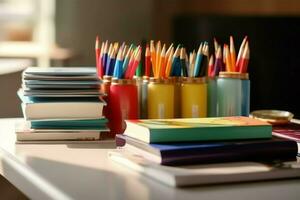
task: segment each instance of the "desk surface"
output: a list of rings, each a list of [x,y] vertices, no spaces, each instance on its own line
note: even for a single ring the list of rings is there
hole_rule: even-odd
[[[300,193],[300,180],[289,180],[235,184],[218,185],[176,189],[151,180],[140,175],[118,164],[113,162],[107,158],[107,152],[115,147],[113,141],[104,141],[100,144],[88,144],[90,145],[77,144],[41,145],[15,144],[14,124],[16,119],[0,119],[0,173],[31,199],[139,199],[183,199],[187,200],[192,199],[241,199],[245,200],[262,199],[299,199]]]

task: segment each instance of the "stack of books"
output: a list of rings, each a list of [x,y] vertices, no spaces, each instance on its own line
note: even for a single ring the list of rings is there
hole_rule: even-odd
[[[296,141],[279,138],[272,136],[272,126],[265,122],[246,117],[224,117],[222,118],[166,119],[148,120],[126,120],[127,127],[123,135],[117,135],[116,142],[119,149],[109,154],[112,159],[135,170],[145,175],[171,186],[185,186],[190,185],[245,181],[254,180],[262,180],[280,178],[295,177],[300,176],[300,165],[294,166],[298,150]]]
[[[22,109],[25,120],[16,125],[16,134],[18,143],[56,142],[63,141],[98,141],[102,132],[108,131],[106,124],[107,120],[103,115],[103,108],[106,104],[102,99],[103,94],[100,91],[101,83],[96,74],[96,69],[86,67],[82,68],[78,67],[67,68],[57,67],[49,68],[29,67],[23,72],[22,83],[22,88],[18,91],[18,95],[22,102]]]

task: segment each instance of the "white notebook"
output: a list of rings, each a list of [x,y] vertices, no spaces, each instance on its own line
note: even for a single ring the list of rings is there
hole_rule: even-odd
[[[243,182],[250,181],[258,181],[275,179],[296,178],[300,178],[300,163],[295,162],[288,162],[272,164],[266,164],[254,162],[237,162],[213,164],[182,166],[164,166],[147,161],[140,156],[121,149],[109,152],[109,156],[112,160],[124,165],[141,174],[165,184],[173,187],[177,187],[201,185],[225,183]]]

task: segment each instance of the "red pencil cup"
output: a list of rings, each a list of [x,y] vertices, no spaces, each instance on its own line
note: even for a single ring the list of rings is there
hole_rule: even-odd
[[[138,119],[138,104],[137,87],[134,80],[128,79],[117,79],[113,78],[110,88],[109,100],[109,104],[110,111],[108,116],[109,121],[108,125],[110,129],[112,135],[118,134],[122,134],[126,128],[125,119]]]

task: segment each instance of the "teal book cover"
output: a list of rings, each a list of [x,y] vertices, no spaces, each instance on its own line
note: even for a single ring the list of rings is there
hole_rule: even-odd
[[[220,117],[218,118],[189,118],[167,119],[130,120],[126,120],[127,127],[124,134],[131,137],[150,143],[159,142],[169,142],[192,141],[226,140],[239,139],[248,139],[271,138],[272,134],[272,126],[268,123],[255,119],[247,117]]]
[[[53,128],[60,129],[58,128],[69,129],[75,129],[77,128],[89,130],[87,129],[104,128],[105,128],[108,121],[106,118],[102,118],[100,119],[92,119],[72,120],[51,120],[47,121],[43,120],[39,121],[31,121],[31,128],[36,129],[42,129]]]

